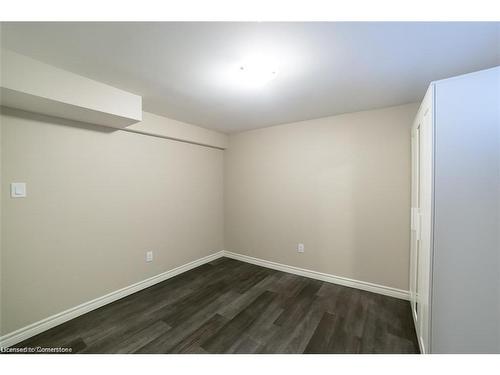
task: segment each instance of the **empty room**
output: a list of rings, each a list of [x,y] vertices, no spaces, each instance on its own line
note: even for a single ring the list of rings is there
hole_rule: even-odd
[[[1,22],[1,343],[2,353],[158,354],[500,354],[500,22],[148,22]]]

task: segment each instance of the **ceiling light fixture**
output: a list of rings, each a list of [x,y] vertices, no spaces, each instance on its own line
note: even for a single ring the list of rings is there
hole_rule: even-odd
[[[239,70],[237,78],[242,85],[246,87],[252,88],[256,88],[261,87],[265,85],[271,81],[276,78],[278,71],[273,66],[262,61],[251,61],[251,62],[240,64],[238,70]]]
[[[270,84],[273,81],[279,76],[282,78],[289,78],[289,61],[295,61],[282,53],[277,54],[277,51],[265,50],[257,50],[253,50],[245,53],[238,53],[234,58],[229,61],[218,61],[211,70],[210,78],[214,84],[229,94],[238,94],[249,95],[266,92],[273,93],[278,88]]]

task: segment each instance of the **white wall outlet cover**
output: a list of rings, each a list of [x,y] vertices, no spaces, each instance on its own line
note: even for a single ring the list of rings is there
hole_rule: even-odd
[[[18,182],[13,182],[15,183],[11,183],[11,197],[14,198],[26,197],[26,183]]]
[[[297,246],[297,251],[301,253],[303,253],[305,248],[303,243],[298,243]]]
[[[146,262],[150,262],[153,261],[153,252],[151,251],[147,251],[146,254]]]

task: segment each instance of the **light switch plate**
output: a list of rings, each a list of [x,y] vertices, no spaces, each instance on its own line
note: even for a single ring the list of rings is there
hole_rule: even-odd
[[[18,182],[14,182],[16,183],[11,183],[11,197],[14,198],[26,197],[26,183]]]

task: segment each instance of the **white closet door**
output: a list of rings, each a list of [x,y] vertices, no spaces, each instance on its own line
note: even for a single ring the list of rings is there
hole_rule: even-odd
[[[419,195],[420,239],[418,257],[418,282],[417,286],[418,292],[417,296],[419,320],[420,338],[422,350],[426,353],[430,352],[430,304],[432,243],[433,199],[433,145],[434,139],[433,109],[432,105],[433,101],[433,92],[434,86],[431,85],[425,98],[424,97],[422,118],[420,128],[420,153],[419,158],[420,184]]]
[[[414,320],[417,325],[418,320],[417,288],[418,280],[418,254],[419,238],[420,234],[419,229],[419,187],[420,183],[419,170],[420,138],[420,121],[421,117],[418,114],[412,128],[411,150],[412,154],[412,174],[411,197],[411,241],[410,264],[410,277],[409,284],[411,307]]]
[[[432,208],[433,140],[433,86],[431,85],[423,101],[412,129],[412,208],[410,288],[412,312],[415,322],[416,330],[421,350],[425,353],[429,353],[430,311],[429,301],[430,291],[431,263]]]

